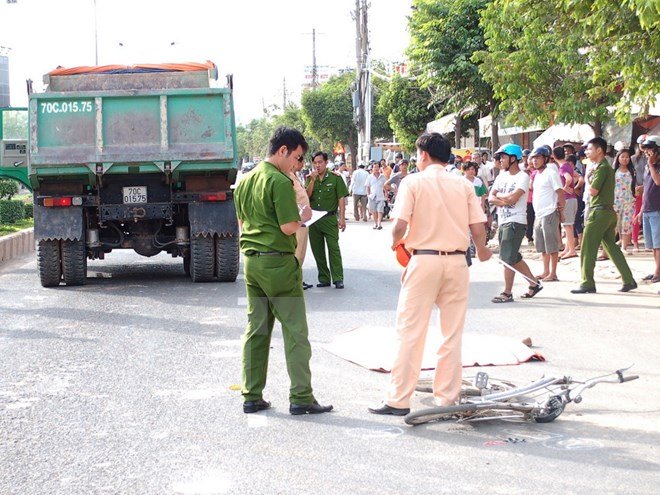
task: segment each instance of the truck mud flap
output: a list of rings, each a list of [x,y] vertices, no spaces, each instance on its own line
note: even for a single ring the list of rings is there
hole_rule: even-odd
[[[188,207],[188,211],[190,226],[190,235],[208,235],[231,236],[238,235],[238,222],[233,201],[225,201],[216,203],[190,203]]]
[[[73,241],[84,240],[83,217],[83,209],[81,206],[61,207],[47,207],[36,205],[34,207],[34,232],[36,241],[61,240],[68,240]]]

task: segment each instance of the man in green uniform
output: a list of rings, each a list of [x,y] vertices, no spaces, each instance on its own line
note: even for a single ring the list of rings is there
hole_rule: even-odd
[[[618,291],[625,292],[638,288],[626,260],[615,240],[615,231],[617,223],[617,216],[613,207],[614,203],[615,173],[612,167],[605,158],[607,147],[606,141],[600,137],[595,137],[587,142],[586,155],[591,162],[598,164],[593,171],[589,181],[591,198],[589,206],[589,216],[586,222],[583,236],[581,252],[581,284],[579,288],[570,291],[575,294],[595,293],[594,269],[599,245],[602,243],[607,254],[614,263],[622,277],[623,285]]]
[[[317,287],[329,287],[332,281],[337,289],[343,289],[343,270],[341,254],[339,246],[339,230],[344,231],[346,227],[345,218],[345,197],[349,195],[348,189],[340,176],[330,172],[327,168],[328,154],[319,151],[313,155],[314,169],[306,181],[306,187],[312,209],[320,211],[328,211],[327,215],[317,221],[309,227],[309,242],[318,268],[318,282]],[[326,259],[326,243],[327,245],[330,269]]]
[[[301,268],[295,256],[296,242],[295,232],[311,217],[311,210],[306,206],[298,206],[292,182],[288,175],[303,158],[308,146],[302,134],[294,129],[279,127],[269,142],[269,156],[241,181],[235,191],[236,212],[241,228],[240,247],[244,257],[244,270],[248,307],[248,324],[243,337],[242,378],[243,412],[252,413],[270,408],[270,403],[264,400],[262,395],[266,382],[270,344],[275,317],[281,322],[285,348],[287,368],[291,383],[289,412],[294,415],[323,413],[332,410],[332,406],[321,406],[313,397],[309,364],[311,354],[303,293]]]

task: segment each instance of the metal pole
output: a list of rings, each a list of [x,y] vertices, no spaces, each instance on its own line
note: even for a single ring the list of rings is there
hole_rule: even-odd
[[[95,46],[95,65],[98,66],[98,39],[97,18],[97,0],[94,0],[94,24]]]

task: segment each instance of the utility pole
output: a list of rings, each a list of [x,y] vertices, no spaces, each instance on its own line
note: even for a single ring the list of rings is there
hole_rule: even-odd
[[[287,100],[286,83],[286,79],[284,76],[283,81],[283,102],[282,111],[284,112],[286,108],[287,104]]]
[[[312,34],[313,43],[312,74],[312,88],[317,90],[318,84],[318,70],[316,58],[316,33],[314,28]]]
[[[98,34],[97,13],[97,0],[94,0],[94,24],[95,46],[95,65],[98,66]]]
[[[372,102],[371,71],[369,53],[368,10],[369,6],[366,0],[356,0],[356,8],[354,16],[356,23],[356,50],[357,72],[356,89],[353,100],[354,104],[356,126],[358,131],[358,146],[357,161],[364,163],[370,159],[371,139],[371,124]]]

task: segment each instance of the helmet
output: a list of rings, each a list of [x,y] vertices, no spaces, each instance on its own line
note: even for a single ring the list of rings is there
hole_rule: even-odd
[[[651,148],[651,149],[656,148],[660,148],[660,136],[658,135],[648,135],[644,141],[640,144],[641,147],[646,149]]]
[[[509,143],[499,148],[496,153],[505,154],[512,156],[516,156],[517,160],[521,160],[523,155],[522,153],[522,149],[518,144]]]
[[[546,144],[547,145],[542,145],[542,148],[546,149],[547,155],[542,155],[545,156],[549,157],[551,156],[553,151],[551,147],[550,146]]]
[[[531,154],[531,150],[527,149],[524,149],[522,153],[524,157],[525,156],[529,156]]]
[[[617,141],[614,145],[614,150],[618,152],[619,152],[628,148],[628,146],[622,141]]]
[[[639,145],[643,144],[641,143],[646,140],[648,136],[647,134],[641,134],[637,139],[637,144]]]
[[[538,147],[533,150],[529,157],[532,158],[536,156],[543,156],[547,158],[551,157],[550,156],[550,152],[549,154],[547,147],[544,145],[545,146]]]

